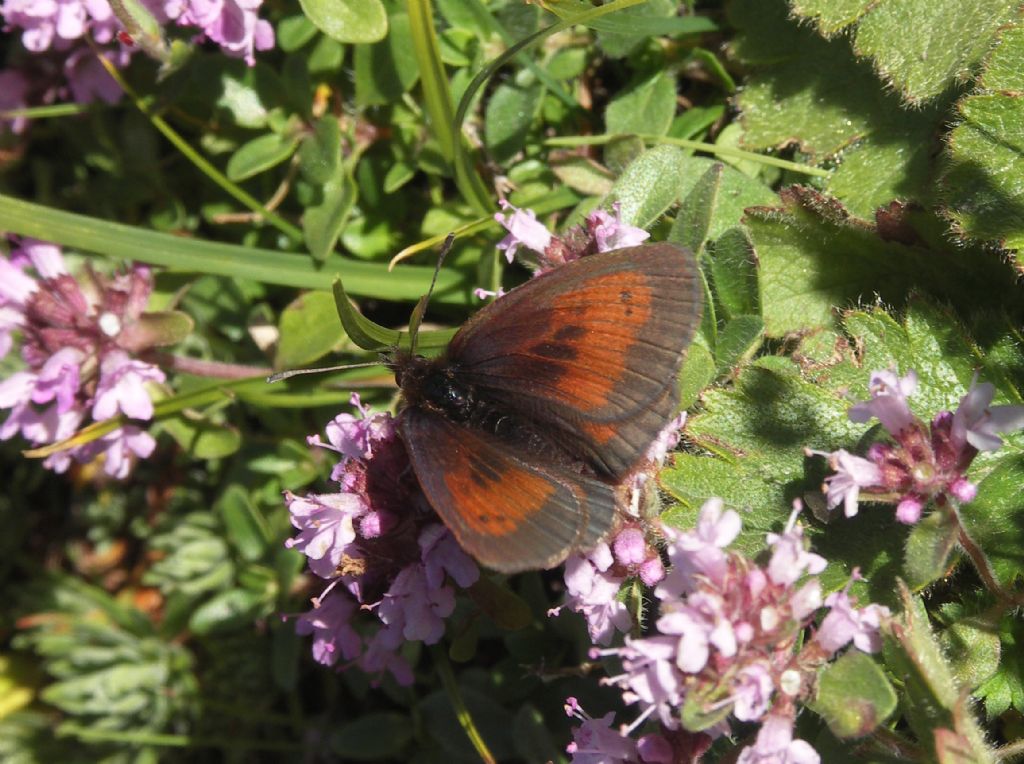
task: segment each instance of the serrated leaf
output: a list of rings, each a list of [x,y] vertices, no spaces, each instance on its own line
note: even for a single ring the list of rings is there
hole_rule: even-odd
[[[829,36],[854,22],[869,8],[873,5],[872,0],[790,0],[790,5],[794,14],[815,20],[819,29],[825,36]]]
[[[1011,707],[1020,712],[1024,712],[1024,622],[1014,613],[1008,613],[1003,617],[998,630],[998,635],[1000,646],[1000,658],[996,674],[980,686],[974,694],[978,697],[983,698],[988,718],[994,719],[1006,712]]]
[[[859,54],[872,57],[881,74],[913,104],[936,97],[954,83],[965,81],[991,45],[994,33],[1003,24],[1012,19],[1018,8],[1016,0],[902,0],[874,4],[860,20],[855,37],[855,49]]]
[[[339,164],[334,178],[325,183],[322,190],[323,196],[321,203],[306,209],[302,222],[304,238],[311,255],[318,261],[323,261],[332,252],[356,202],[358,194],[358,189],[347,167]]]
[[[341,43],[372,43],[383,39],[388,30],[388,20],[386,11],[381,0],[300,0],[300,4],[304,12],[311,22],[327,36]]]
[[[1017,26],[1005,30],[986,64],[981,80],[981,91],[964,99],[959,106],[961,120],[948,137],[950,162],[941,182],[950,217],[964,236],[995,241],[1010,249],[1024,248],[1024,143],[1024,84],[1020,73],[1024,64],[1024,27]]]
[[[608,134],[624,134],[628,133],[662,135],[667,134],[675,113],[676,105],[676,88],[675,79],[666,71],[658,70],[651,76],[621,91],[609,102],[605,114],[605,129]]]
[[[282,311],[279,324],[280,333],[274,360],[274,369],[287,369],[301,367],[317,360],[329,352],[344,338],[333,295],[328,292],[318,291],[307,293],[299,297]]]
[[[839,738],[856,738],[868,735],[894,712],[897,706],[897,695],[881,669],[871,657],[857,650],[851,650],[819,672],[816,697],[810,707],[825,719],[832,732]]]
[[[236,182],[244,180],[267,170],[290,158],[299,144],[299,136],[287,134],[269,133],[258,137],[244,144],[232,155],[227,164],[226,173],[229,179]]]
[[[396,760],[412,739],[415,727],[408,716],[394,712],[369,712],[352,721],[342,725],[330,735],[329,746],[333,752],[347,760],[363,761]]]
[[[747,223],[759,257],[763,315],[768,336],[777,337],[793,332],[813,330],[831,326],[835,308],[878,295],[892,304],[900,305],[914,286],[971,307],[981,303],[992,305],[1016,301],[1007,281],[997,274],[1006,268],[991,258],[979,257],[966,263],[961,252],[929,248],[922,243],[908,244],[882,239],[882,232],[867,222],[851,217],[838,202],[803,187],[792,187],[781,192],[782,210],[748,209]]]

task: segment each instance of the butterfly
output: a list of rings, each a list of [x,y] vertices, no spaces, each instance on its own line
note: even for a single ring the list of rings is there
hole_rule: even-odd
[[[626,494],[624,483],[678,407],[677,378],[684,352],[701,320],[703,291],[691,251],[669,243],[652,243],[584,257],[529,280],[480,310],[461,327],[441,356],[430,358],[396,350],[386,359],[402,392],[397,426],[423,494],[465,550],[487,567],[505,572],[554,567],[574,552],[594,547],[610,530]]]

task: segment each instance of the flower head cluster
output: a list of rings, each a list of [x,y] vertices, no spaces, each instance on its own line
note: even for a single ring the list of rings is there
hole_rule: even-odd
[[[835,473],[825,480],[829,508],[842,504],[847,517],[857,514],[859,498],[866,496],[873,501],[896,503],[896,519],[907,524],[917,522],[929,501],[944,507],[951,499],[965,503],[974,499],[977,487],[966,478],[966,472],[979,451],[997,450],[1003,443],[998,434],[1024,428],[1024,406],[991,406],[995,391],[992,384],[973,382],[969,391],[961,400],[955,412],[940,411],[928,426],[909,411],[908,399],[917,389],[917,377],[913,371],[902,377],[891,371],[874,371],[870,380],[871,399],[850,407],[849,416],[853,422],[867,422],[876,417],[895,442],[872,444],[865,459],[841,449],[833,453],[808,452],[826,456]]]
[[[147,420],[153,417],[153,406],[146,383],[165,381],[160,368],[132,357],[134,353],[145,348],[146,334],[138,325],[152,289],[149,269],[137,266],[127,273],[108,278],[90,270],[78,281],[68,271],[58,247],[28,239],[8,258],[0,258],[0,355],[8,355],[15,331],[22,337],[21,355],[27,367],[0,382],[0,408],[11,410],[0,429],[0,438],[7,439],[19,434],[36,446],[66,440],[90,417],[99,421],[121,414],[132,419]],[[84,463],[103,455],[105,472],[120,479],[128,475],[135,457],[148,457],[156,445],[151,435],[134,425],[125,425],[95,441],[50,455],[44,464],[61,473],[75,460]]]
[[[820,582],[814,577],[826,567],[824,559],[808,551],[794,512],[783,532],[767,536],[772,555],[763,567],[727,548],[740,531],[741,521],[735,511],[724,511],[721,500],[711,499],[702,508],[696,528],[689,532],[663,527],[670,567],[654,593],[661,606],[654,632],[641,638],[627,638],[622,647],[592,650],[593,656],[620,660],[623,671],[606,682],[622,689],[624,700],[639,707],[638,723],[649,718],[657,719],[667,741],[679,730],[714,737],[729,731],[727,717],[763,724],[755,743],[740,754],[740,762],[778,761],[817,762],[819,757],[808,744],[791,737],[798,703],[810,695],[817,670],[850,642],[860,649],[874,652],[880,645],[878,629],[888,610],[875,604],[858,610],[846,592],[836,592],[823,601]],[[801,643],[800,637],[824,607],[829,609],[811,638]],[[607,761],[648,761],[637,753],[637,757],[611,757]]]
[[[520,246],[532,251],[537,254],[537,265],[535,275],[539,275],[572,260],[591,254],[637,245],[649,238],[649,233],[640,228],[623,223],[621,219],[620,204],[614,202],[612,212],[598,208],[588,215],[583,226],[574,227],[561,236],[554,235],[538,220],[533,210],[517,208],[503,200],[502,207],[505,212],[495,213],[495,219],[509,232],[497,246],[511,264]]]
[[[658,545],[659,540],[651,537],[640,518],[639,502],[647,488],[648,478],[664,461],[668,453],[678,444],[687,416],[683,413],[669,422],[649,448],[645,460],[647,466],[637,470],[634,476],[632,517],[620,524],[608,542],[603,542],[587,553],[574,555],[566,561],[565,574],[566,596],[564,605],[549,611],[549,615],[557,615],[564,607],[581,614],[585,618],[591,640],[596,644],[609,646],[617,632],[626,633],[633,625],[633,619],[626,605],[619,596],[624,583],[629,579],[639,579],[646,587],[655,586],[665,577],[665,571]]]
[[[22,45],[31,53],[41,54],[52,51],[60,54],[61,72],[74,101],[85,103],[100,100],[112,103],[120,99],[122,90],[103,67],[87,40],[106,47],[99,54],[115,67],[122,68],[129,63],[133,50],[127,37],[120,41],[119,32],[123,27],[108,0],[0,0],[0,13],[7,29],[20,29]],[[143,4],[160,25],[173,21],[179,26],[198,28],[199,38],[214,41],[227,55],[243,58],[250,66],[255,63],[254,51],[271,49],[275,42],[273,28],[269,22],[257,17],[262,0],[144,0]],[[0,86],[0,101],[24,100],[28,89],[24,76],[5,72],[7,83],[14,91]],[[39,100],[46,101],[65,96],[62,83],[60,88],[44,88]]]
[[[427,506],[409,466],[407,454],[389,413],[371,413],[354,393],[352,403],[360,415],[340,414],[326,427],[327,443],[313,435],[310,443],[336,451],[342,458],[331,473],[342,489],[337,493],[301,497],[286,493],[292,523],[299,533],[286,543],[307,555],[311,572],[330,582],[315,602],[312,610],[298,617],[297,632],[313,635],[313,656],[324,665],[356,665],[373,676],[388,672],[401,684],[412,683],[412,669],[399,651],[408,640],[435,644],[444,634],[444,619],[452,613],[455,603],[454,585],[469,587],[479,576],[478,568]],[[372,612],[376,618],[360,625],[359,612]]]

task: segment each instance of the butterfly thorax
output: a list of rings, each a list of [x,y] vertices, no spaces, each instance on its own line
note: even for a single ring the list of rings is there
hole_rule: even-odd
[[[458,379],[458,368],[443,358],[429,359],[419,356],[403,354],[394,356],[391,364],[395,371],[396,381],[402,391],[404,403],[408,406],[417,406],[442,414],[455,421],[464,422],[473,418],[477,405],[473,387]]]

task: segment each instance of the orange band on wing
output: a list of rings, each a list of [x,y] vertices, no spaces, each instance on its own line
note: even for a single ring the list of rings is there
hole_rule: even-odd
[[[478,454],[467,453],[458,470],[449,470],[445,476],[445,484],[455,504],[463,509],[460,515],[467,526],[474,532],[491,535],[507,535],[519,529],[527,517],[543,509],[556,491],[556,485],[537,473],[503,464],[500,470],[487,463]]]

